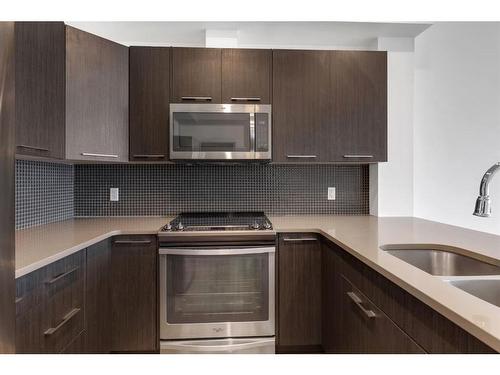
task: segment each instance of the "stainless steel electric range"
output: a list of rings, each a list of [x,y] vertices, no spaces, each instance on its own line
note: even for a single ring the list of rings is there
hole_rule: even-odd
[[[160,243],[160,334],[162,353],[274,353],[275,319],[275,275],[274,271],[276,234],[271,223],[263,212],[219,212],[215,213],[182,213],[162,228],[158,235]]]

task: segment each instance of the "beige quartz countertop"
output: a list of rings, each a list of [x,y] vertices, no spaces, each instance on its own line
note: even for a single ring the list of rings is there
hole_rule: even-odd
[[[500,352],[500,308],[483,301],[448,284],[445,277],[432,276],[380,250],[380,246],[391,244],[433,244],[445,247],[455,247],[454,251],[461,252],[500,265],[500,236],[493,235],[411,217],[379,218],[371,216],[294,215],[290,216],[271,216],[270,219],[277,232],[317,232],[323,235],[433,308],[496,350]],[[173,217],[146,217],[120,218],[80,218],[23,230],[16,231],[16,278],[80,250],[109,237],[120,234],[153,234]]]

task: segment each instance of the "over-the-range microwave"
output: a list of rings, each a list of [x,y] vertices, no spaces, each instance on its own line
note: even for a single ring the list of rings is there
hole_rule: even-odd
[[[249,104],[170,104],[170,159],[181,161],[195,160],[230,161],[248,160],[261,161],[269,161],[271,157],[271,105]]]

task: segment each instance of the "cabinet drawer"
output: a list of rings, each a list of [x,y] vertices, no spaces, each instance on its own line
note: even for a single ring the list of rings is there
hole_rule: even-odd
[[[85,253],[82,251],[35,271],[16,280],[16,315],[18,316],[26,312],[33,307],[38,305],[47,299],[53,297],[64,290],[66,287],[83,282],[85,261]]]
[[[85,252],[83,251],[63,259],[18,280],[18,294],[16,328],[16,351],[22,353],[58,353],[74,340],[84,328],[84,294],[85,272]]]
[[[45,306],[40,305],[33,308],[25,314],[17,317],[16,322],[16,353],[59,353],[75,339],[84,328],[84,314],[82,306],[73,308],[64,315],[56,318],[47,313]]]
[[[347,279],[344,275],[340,275],[336,281],[340,284],[338,290],[339,290],[337,316],[333,317],[339,326],[337,332],[345,332],[341,340],[337,340],[336,353],[380,353],[394,354],[401,353],[426,353],[410,337],[395,324],[376,306]]]

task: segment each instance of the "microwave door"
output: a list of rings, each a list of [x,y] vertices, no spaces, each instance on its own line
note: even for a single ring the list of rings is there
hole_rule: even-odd
[[[209,104],[185,105],[177,104],[171,106],[171,122],[170,126],[171,132],[171,159],[243,160],[255,158],[255,128],[253,106],[243,105],[213,105]]]

